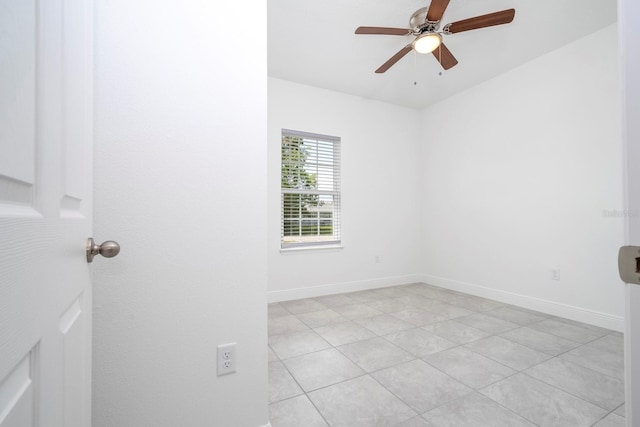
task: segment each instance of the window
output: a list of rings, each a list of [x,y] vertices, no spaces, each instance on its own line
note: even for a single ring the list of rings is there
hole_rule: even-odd
[[[305,247],[340,244],[340,138],[282,129],[281,152],[281,248]]]

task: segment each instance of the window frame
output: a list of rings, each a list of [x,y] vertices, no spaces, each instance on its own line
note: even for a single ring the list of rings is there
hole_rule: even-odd
[[[281,204],[280,211],[280,249],[284,251],[290,250],[332,248],[341,247],[341,175],[340,171],[341,161],[341,138],[333,136],[286,129],[281,130],[280,173],[281,182],[280,189]],[[314,158],[316,162],[307,162],[306,158],[302,165],[314,165],[316,169],[315,179],[319,180],[315,189],[291,188],[284,187],[284,178],[285,160],[282,156],[286,137],[304,139],[317,149]],[[331,200],[331,215],[329,220],[326,216],[327,211],[322,211],[318,208],[314,217],[302,213],[302,201],[299,205],[299,212],[297,217],[287,216],[287,210],[292,206],[290,201],[286,202],[286,195],[297,195],[301,197],[308,196]],[[293,234],[285,235],[287,221],[295,227],[296,221],[299,240],[295,241],[286,241],[286,236],[293,236]],[[304,234],[305,222],[316,221],[316,234]],[[321,238],[323,226],[327,226],[328,222],[331,227],[331,238]],[[327,164],[327,148],[330,144],[331,162]],[[324,154],[325,163],[320,161]],[[326,189],[327,184],[331,186],[331,190]],[[296,166],[296,161],[288,163]],[[328,169],[331,175],[327,177]],[[324,185],[324,189],[318,189]],[[320,172],[321,168],[324,173]]]

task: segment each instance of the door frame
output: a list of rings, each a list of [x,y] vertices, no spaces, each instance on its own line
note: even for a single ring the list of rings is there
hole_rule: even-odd
[[[625,223],[626,244],[640,245],[640,167],[640,124],[637,119],[640,113],[640,51],[637,47],[640,43],[640,3],[635,0],[618,0],[618,24],[621,73],[622,111],[622,127],[624,178],[625,210],[628,214]],[[625,295],[625,384],[626,422],[628,426],[636,425],[640,417],[640,286],[627,283]]]

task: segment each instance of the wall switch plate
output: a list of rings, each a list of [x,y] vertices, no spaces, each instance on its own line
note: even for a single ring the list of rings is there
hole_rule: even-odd
[[[217,376],[227,375],[236,372],[236,343],[230,343],[217,346]]]

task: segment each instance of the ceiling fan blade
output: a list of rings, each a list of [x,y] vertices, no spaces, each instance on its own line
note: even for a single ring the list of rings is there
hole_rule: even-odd
[[[361,34],[384,35],[407,35],[411,34],[411,30],[407,29],[398,28],[380,27],[370,27],[362,26],[355,29],[355,34]]]
[[[444,31],[447,31],[451,33],[456,33],[493,26],[509,23],[514,19],[515,13],[515,9],[508,9],[505,10],[458,21],[448,24],[444,27]]]
[[[456,65],[458,62],[457,60],[443,43],[441,43],[438,48],[435,49],[432,53],[445,70],[449,69]]]
[[[432,0],[427,13],[427,21],[440,21],[448,5],[450,0]]]
[[[413,49],[411,43],[402,49],[393,56],[375,71],[375,73],[384,73],[392,66],[408,53]]]

